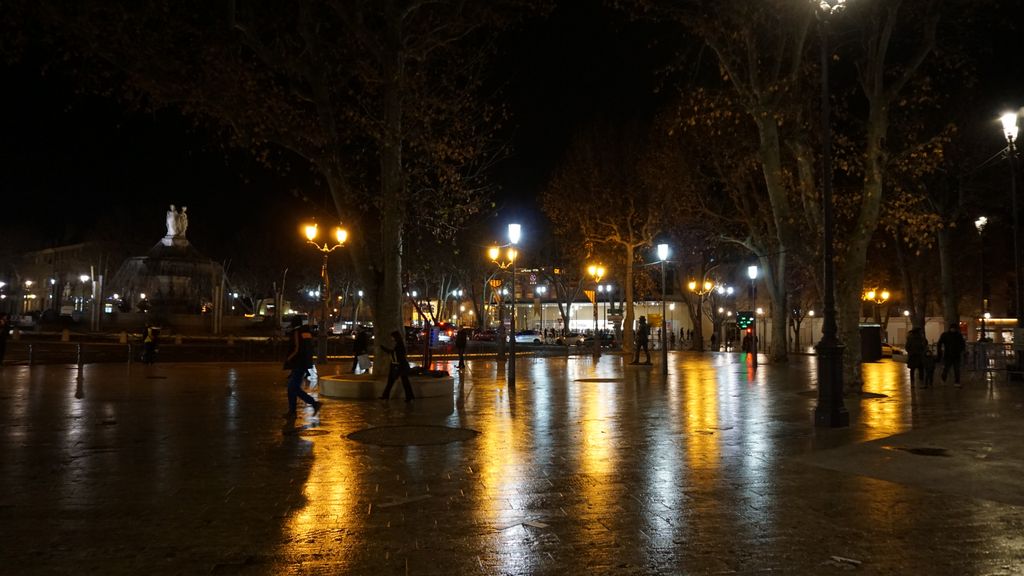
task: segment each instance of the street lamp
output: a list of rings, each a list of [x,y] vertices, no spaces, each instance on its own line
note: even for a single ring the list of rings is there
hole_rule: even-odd
[[[694,327],[694,337],[697,344],[697,351],[704,352],[703,333],[703,300],[705,295],[711,292],[714,288],[714,283],[706,278],[704,278],[703,282],[699,284],[696,280],[690,280],[688,284],[688,289],[693,293],[698,295],[697,317]]]
[[[756,281],[759,271],[758,265],[749,265],[747,271],[750,282],[750,289],[751,309],[756,309]],[[752,359],[752,365],[756,368],[758,364],[758,344],[757,327],[758,321],[755,315],[752,325],[751,323],[752,331],[751,349],[750,351]]]
[[[588,267],[587,271],[590,276],[594,278],[595,284],[593,303],[594,337],[594,348],[593,355],[595,359],[600,358],[600,340],[598,332],[598,322],[597,299],[598,296],[596,286],[600,284],[601,280],[605,274],[606,270],[601,264],[593,264]]]
[[[515,247],[521,239],[521,224],[514,223],[508,225],[508,236],[509,242],[507,251],[503,260],[500,246],[493,246],[489,249],[488,254],[492,261],[503,270],[507,268],[511,269],[512,312],[510,326],[511,333],[509,355],[509,363],[507,375],[507,383],[509,388],[515,388],[516,370],[516,293],[515,288],[517,251]]]
[[[660,336],[662,356],[662,374],[667,376],[668,372],[667,345],[666,334],[667,323],[666,302],[666,280],[665,263],[669,255],[669,246],[663,243],[657,245],[657,256],[661,265],[661,277],[662,323]]]
[[[884,289],[880,290],[872,289],[865,292],[862,296],[862,300],[874,303],[874,319],[881,322],[881,318],[879,310],[879,305],[883,304],[889,300],[890,296],[890,292]]]
[[[986,335],[986,316],[988,299],[987,296],[984,257],[985,252],[983,231],[987,223],[987,218],[981,215],[974,223],[979,235],[980,249],[980,262],[981,298],[981,311],[980,334],[979,341],[984,343]]]
[[[821,339],[816,347],[818,364],[818,403],[815,409],[815,422],[817,426],[844,427],[849,425],[849,414],[843,403],[842,356],[844,347],[839,339],[835,305],[834,229],[832,187],[832,138],[830,120],[829,68],[828,17],[842,8],[844,0],[811,0],[818,7],[821,53],[822,162],[823,248],[823,284],[825,312]]]
[[[318,363],[323,364],[327,362],[327,334],[328,304],[329,294],[328,257],[330,252],[344,245],[347,239],[347,231],[340,227],[335,227],[333,231],[334,245],[327,242],[321,244],[316,241],[319,233],[317,223],[305,225],[304,230],[307,242],[322,253],[321,279],[323,288],[320,294],[321,304],[321,325],[318,336],[319,342]]]
[[[1014,259],[1016,327],[1014,333],[1014,347],[1016,351],[1016,369],[1020,371],[1022,363],[1022,351],[1019,347],[1020,338],[1024,336],[1022,329],[1024,325],[1024,291],[1022,287],[1022,276],[1017,192],[1016,187],[1016,158],[1015,143],[1018,132],[1017,112],[1006,112],[1000,118],[1007,143],[1007,154],[1010,168],[1012,224],[1013,234]]]

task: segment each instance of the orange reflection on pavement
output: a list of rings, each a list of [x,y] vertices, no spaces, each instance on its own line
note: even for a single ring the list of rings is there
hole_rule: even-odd
[[[890,361],[884,361],[876,363],[862,363],[863,391],[867,393],[884,395],[886,397],[865,397],[860,399],[860,420],[863,425],[858,427],[865,434],[860,440],[867,441],[885,437],[904,432],[912,428],[913,423],[911,403],[901,399],[903,395],[902,387],[910,385],[905,381],[906,365]]]
[[[334,442],[318,442],[313,438],[311,449],[314,455],[303,490],[304,505],[289,515],[284,526],[285,543],[288,547],[287,553],[292,554],[299,552],[302,546],[310,546],[310,552],[319,552],[327,542],[338,538],[337,529],[342,526],[347,530],[357,529],[361,518],[366,518],[367,509],[356,510],[357,500],[355,495],[359,481],[353,472],[359,468],[357,456],[353,451],[356,443]],[[337,561],[339,566],[331,568],[344,572],[350,559],[343,554],[332,555],[332,561]],[[334,548],[337,552],[345,548]]]

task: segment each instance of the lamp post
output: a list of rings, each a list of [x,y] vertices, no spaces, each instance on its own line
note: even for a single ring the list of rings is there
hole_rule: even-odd
[[[594,278],[595,286],[593,305],[594,335],[594,346],[593,355],[595,360],[601,357],[600,346],[601,344],[598,331],[598,312],[597,308],[598,298],[597,286],[600,284],[601,280],[605,274],[606,270],[603,265],[597,264],[593,264],[588,267],[588,274]]]
[[[829,72],[828,17],[841,8],[844,0],[811,0],[818,8],[821,43],[821,62],[822,154],[823,262],[824,318],[821,339],[817,345],[818,402],[815,411],[815,422],[817,426],[844,427],[849,425],[849,414],[843,403],[842,355],[844,347],[838,337],[835,303],[835,278],[833,234],[834,230],[832,188],[832,138],[830,122]]]
[[[695,339],[698,344],[698,351],[703,353],[703,332],[702,328],[703,324],[703,297],[714,289],[714,283],[704,278],[700,285],[696,280],[690,280],[688,284],[688,289],[693,293],[698,295],[697,317],[694,328],[694,335]]]
[[[321,279],[323,286],[320,296],[322,308],[321,313],[321,325],[318,336],[319,342],[318,363],[323,364],[327,362],[327,327],[329,294],[328,257],[332,251],[344,245],[347,238],[347,231],[340,227],[334,227],[334,238],[336,242],[332,245],[327,242],[320,244],[316,241],[319,231],[316,223],[304,226],[307,243],[313,246],[322,253]]]
[[[974,223],[979,235],[980,249],[980,258],[979,262],[980,266],[981,296],[980,332],[979,341],[984,343],[986,335],[986,327],[987,297],[984,256],[985,252],[983,231],[987,223],[987,218],[981,215]]]
[[[510,325],[511,335],[509,339],[510,346],[509,351],[509,362],[507,374],[507,384],[509,388],[515,388],[516,370],[516,292],[515,288],[517,251],[515,247],[521,239],[521,227],[519,223],[508,224],[508,236],[509,242],[508,249],[503,260],[500,246],[493,246],[489,249],[488,254],[492,261],[499,266],[502,270],[510,268],[511,278],[512,311]]]
[[[668,363],[666,331],[667,325],[666,298],[666,274],[665,267],[666,261],[669,255],[669,246],[663,243],[657,245],[657,256],[660,262],[661,268],[661,287],[662,321],[660,337],[662,357],[662,374],[667,376],[668,372]]]
[[[540,308],[541,324],[542,340],[545,334],[544,315],[544,304],[543,300],[547,290],[546,286],[538,285],[535,290],[538,295],[538,299],[540,300]]]
[[[1016,351],[1016,369],[1020,371],[1022,363],[1022,351],[1019,347],[1020,337],[1024,337],[1022,330],[1024,326],[1024,292],[1022,281],[1018,203],[1016,185],[1016,158],[1015,143],[1018,132],[1017,112],[1007,112],[1000,117],[1007,144],[1007,153],[1010,170],[1011,198],[1014,262],[1016,327],[1014,333],[1014,347]]]
[[[881,290],[873,289],[864,293],[862,297],[863,301],[873,302],[874,306],[873,311],[874,315],[874,319],[881,323],[881,318],[879,309],[879,305],[884,304],[890,297],[890,291],[883,289]]]
[[[747,271],[750,282],[750,291],[751,309],[754,313],[754,320],[752,324],[752,336],[751,347],[752,365],[756,368],[758,364],[758,335],[757,326],[758,322],[756,314],[756,281],[759,271],[758,265],[750,265]]]

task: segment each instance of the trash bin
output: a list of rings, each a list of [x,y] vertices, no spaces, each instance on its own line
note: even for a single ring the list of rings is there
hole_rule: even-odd
[[[861,344],[861,350],[862,362],[876,362],[882,358],[882,354],[881,327],[877,325],[862,325],[859,329]]]

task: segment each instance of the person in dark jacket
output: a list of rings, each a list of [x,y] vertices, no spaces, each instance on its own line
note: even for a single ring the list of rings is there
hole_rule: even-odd
[[[322,407],[322,403],[313,399],[309,394],[302,389],[303,380],[309,368],[313,366],[313,353],[312,349],[313,337],[308,327],[303,325],[301,317],[296,316],[291,319],[290,344],[289,353],[284,362],[284,368],[290,371],[287,384],[288,410],[284,417],[292,420],[296,418],[297,398],[301,398],[305,403],[313,407],[313,415],[316,416]]]
[[[7,341],[10,330],[9,320],[7,314],[2,314],[0,317],[0,366],[2,366],[5,354]]]
[[[462,328],[457,333],[455,341],[455,346],[457,350],[459,359],[457,368],[461,370],[465,368],[465,354],[468,342],[468,329]]]
[[[391,354],[391,363],[387,383],[380,399],[389,400],[392,387],[394,383],[400,376],[402,383],[405,394],[405,401],[410,402],[414,399],[414,395],[409,378],[409,374],[410,368],[403,336],[401,332],[397,331],[393,331],[391,335],[393,342],[392,347],[380,346],[383,350]]]
[[[963,357],[966,350],[966,342],[961,332],[957,323],[952,323],[947,331],[940,336],[938,343],[938,354],[943,364],[943,370],[941,374],[941,378],[945,383],[950,368],[953,368],[955,384],[960,387],[960,370]]]
[[[636,341],[636,347],[634,353],[634,358],[631,364],[634,365],[640,364],[639,359],[641,349],[645,354],[645,365],[652,365],[649,350],[650,329],[645,316],[640,315],[635,339]]]
[[[920,328],[914,327],[908,334],[906,342],[907,361],[907,365],[910,371],[910,381],[911,387],[915,387],[915,374],[919,374],[923,386],[927,387],[928,383],[926,377],[924,362],[928,351],[928,342]]]
[[[370,341],[369,336],[366,330],[359,329],[355,338],[354,343],[353,354],[354,354],[351,372],[356,373],[358,368],[359,356],[368,354]]]

